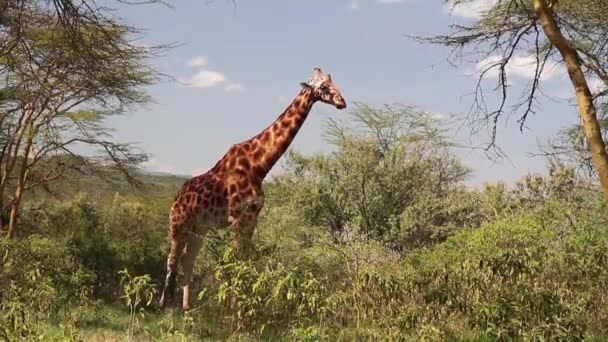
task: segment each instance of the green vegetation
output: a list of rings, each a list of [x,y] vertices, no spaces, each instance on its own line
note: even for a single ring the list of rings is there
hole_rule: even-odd
[[[511,187],[500,183],[473,190],[463,183],[472,171],[453,154],[443,121],[413,107],[396,105],[376,108],[356,103],[347,124],[329,121],[325,137],[335,152],[308,156],[292,150],[286,155],[286,171],[265,183],[266,203],[256,230],[252,253],[245,259],[230,246],[231,231],[212,231],[207,235],[196,266],[194,280],[196,299],[192,310],[185,313],[175,305],[162,313],[157,306],[158,289],[165,277],[168,210],[175,193],[186,178],[168,175],[139,174],[138,168],[147,156],[132,145],[115,142],[105,120],[150,101],[145,88],[157,81],[158,74],[145,63],[164,47],[136,46],[138,30],[119,21],[112,10],[85,0],[0,0],[0,261],[0,341],[84,341],[295,340],[299,341],[406,340],[490,341],[497,340],[571,341],[608,339],[608,209],[597,180],[608,198],[608,157],[605,152],[606,91],[590,94],[586,78],[591,76],[608,84],[606,69],[606,7],[604,1],[500,1],[469,26],[455,26],[452,35],[427,38],[426,42],[446,45],[483,60],[496,55],[500,59],[489,67],[499,70],[499,109],[487,109],[483,98],[476,99],[471,123],[490,122],[490,147],[508,100],[507,65],[518,50],[525,48],[536,57],[536,73],[521,102],[514,103],[522,126],[533,108],[545,63],[559,52],[571,72],[584,125],[568,128],[551,148],[547,175],[527,175]],[[580,166],[595,165],[595,173],[581,175]],[[519,39],[532,32],[533,39]]]
[[[411,107],[393,106],[374,108],[357,104],[347,126],[331,121],[326,137],[336,148],[332,154],[307,156],[291,151],[285,172],[266,183],[267,201],[256,232],[254,251],[249,259],[240,259],[228,242],[231,231],[212,231],[207,237],[197,262],[194,283],[197,297],[192,310],[184,314],[177,304],[162,313],[157,309],[157,291],[164,278],[167,240],[166,225],[169,203],[183,178],[159,175],[142,175],[145,186],[133,193],[126,184],[101,187],[98,181],[86,177],[64,189],[59,183],[50,191],[62,194],[59,198],[39,191],[24,200],[19,239],[0,239],[0,336],[7,340],[140,340],[144,341],[235,340],[387,340],[412,339],[484,341],[489,340],[601,340],[608,337],[608,238],[605,228],[608,212],[600,191],[563,163],[550,162],[548,175],[527,175],[510,188],[502,184],[487,185],[482,189],[469,189],[462,184],[469,172],[450,152],[448,141],[443,137],[442,122]]]

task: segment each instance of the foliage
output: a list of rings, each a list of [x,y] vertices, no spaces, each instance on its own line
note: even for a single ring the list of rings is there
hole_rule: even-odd
[[[13,237],[23,195],[34,188],[43,187],[60,178],[74,175],[72,171],[86,172],[109,178],[117,174],[103,171],[114,170],[135,184],[134,171],[147,157],[132,145],[113,141],[112,132],[106,125],[108,119],[123,113],[125,109],[146,104],[151,100],[143,88],[156,82],[157,73],[145,65],[146,60],[154,55],[154,49],[132,45],[134,30],[116,19],[105,15],[105,10],[97,6],[89,7],[72,6],[68,13],[86,16],[90,19],[78,23],[77,28],[61,21],[62,11],[49,11],[44,1],[30,0],[11,0],[7,4],[0,26],[0,78],[3,82],[0,91],[0,212],[11,211],[7,236]]]
[[[123,288],[124,295],[123,296],[130,311],[130,316],[128,334],[129,341],[133,336],[134,327],[137,322],[137,314],[144,315],[142,305],[149,306],[153,299],[154,295],[157,291],[154,285],[150,283],[151,279],[149,275],[145,275],[132,277],[131,276],[126,269],[125,269],[117,273],[120,275],[120,282]]]
[[[333,154],[312,156],[294,154],[288,173],[266,184],[266,204],[257,227],[251,256],[244,260],[230,246],[232,231],[211,231],[207,234],[196,266],[193,285],[199,296],[187,314],[177,308],[155,311],[154,289],[165,280],[167,207],[180,179],[155,175],[141,178],[151,182],[135,193],[88,178],[67,186],[64,195],[54,199],[46,193],[34,192],[27,196],[21,219],[22,235],[18,240],[0,240],[2,261],[0,272],[0,334],[9,339],[48,339],[77,340],[118,339],[180,341],[208,339],[279,340],[525,340],[600,340],[608,335],[608,274],[604,266],[608,260],[607,212],[599,191],[567,164],[550,161],[547,174],[529,174],[510,186],[501,183],[485,185],[479,189],[466,188],[458,178],[443,177],[464,170],[440,139],[423,147],[409,133],[381,135],[405,138],[386,145],[370,138],[369,132],[346,129],[345,142]],[[339,213],[344,220],[339,233],[332,229],[330,217]],[[451,160],[448,164],[434,163],[433,154],[441,152]],[[390,151],[389,160],[373,155],[373,151]],[[416,160],[408,158],[409,153],[418,153]],[[364,180],[365,193],[358,188]]]
[[[606,219],[601,213],[603,209],[578,222],[568,222],[569,213],[562,205],[548,204],[538,215],[503,220],[476,230],[461,233],[433,251],[424,251],[410,256],[410,261],[415,268],[417,286],[421,287],[424,300],[433,307],[445,307],[448,312],[464,315],[472,328],[487,333],[494,338],[512,338],[566,340],[581,340],[598,327],[603,335],[606,326],[593,318],[597,313],[594,303],[603,301],[607,288],[598,284],[605,283],[608,273],[595,268],[608,257],[605,247],[608,242],[604,231],[595,227]],[[581,263],[585,264],[585,270],[581,269]]]
[[[73,250],[59,241],[36,235],[32,235],[25,239],[17,241],[0,239],[0,254],[2,258],[0,266],[0,328],[0,334],[7,339],[25,339],[36,338],[44,331],[40,329],[40,322],[58,317],[69,318],[68,313],[59,309],[81,305],[89,300],[92,285],[95,279],[95,274],[83,266],[75,255]]]
[[[320,311],[322,303],[319,302],[322,294],[325,290],[325,282],[315,277],[311,271],[296,266],[290,267],[279,262],[271,255],[263,257],[256,262],[239,260],[231,247],[227,247],[220,263],[216,266],[214,275],[217,285],[212,289],[203,289],[197,298],[206,302],[212,301],[228,309],[233,315],[236,330],[252,330],[259,334],[263,333],[266,328],[285,326],[289,323],[305,324],[309,320],[317,315],[324,315]]]
[[[443,123],[429,114],[411,107],[394,105],[376,108],[358,103],[351,114],[351,126],[346,126],[331,120],[325,131],[326,137],[337,149],[330,155],[317,155],[308,157],[292,152],[288,160],[288,173],[277,180],[277,186],[296,192],[292,197],[304,211],[309,224],[326,226],[337,238],[347,227],[352,227],[362,233],[382,241],[399,250],[440,241],[456,230],[456,226],[477,225],[481,219],[471,212],[473,207],[464,204],[475,200],[468,200],[448,209],[455,197],[465,198],[469,195],[459,185],[470,173],[450,152],[444,134]],[[446,210],[435,210],[439,206]]]
[[[111,203],[102,207],[91,201],[82,193],[71,200],[43,209],[26,207],[26,212],[29,216],[29,220],[22,220],[23,231],[40,233],[54,237],[71,248],[85,267],[96,274],[96,281],[92,289],[95,295],[102,298],[118,294],[122,287],[116,274],[119,270],[127,268],[129,272],[137,274],[148,274],[158,283],[164,275],[164,266],[166,258],[164,247],[166,236],[165,216],[154,211],[155,208],[144,208],[140,202],[130,201],[119,195],[115,195]]]

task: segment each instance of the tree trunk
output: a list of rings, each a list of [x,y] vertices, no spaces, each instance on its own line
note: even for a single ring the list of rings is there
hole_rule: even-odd
[[[32,147],[35,134],[32,120],[28,126],[27,137],[27,142],[24,151],[23,159],[21,167],[19,170],[19,173],[16,187],[13,201],[11,207],[9,222],[8,227],[8,231],[7,235],[8,239],[12,239],[14,237],[15,229],[17,221],[17,216],[25,186],[25,180],[27,172],[28,160]]]
[[[585,134],[590,147],[591,156],[597,171],[602,191],[607,201],[608,199],[608,157],[596,113],[596,109],[594,105],[592,96],[584,74],[582,70],[579,56],[576,50],[563,35],[559,28],[555,19],[555,14],[548,0],[533,0],[534,10],[542,25],[543,29],[549,40],[559,51],[563,58],[576,95],[580,116],[582,120]]]

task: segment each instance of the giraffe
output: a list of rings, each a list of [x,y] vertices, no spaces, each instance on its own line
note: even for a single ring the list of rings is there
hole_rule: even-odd
[[[169,221],[169,235],[171,242],[167,260],[167,273],[159,304],[161,308],[165,307],[168,298],[173,292],[178,265],[181,260],[184,275],[183,284],[182,310],[189,310],[193,266],[201,246],[202,240],[209,229],[219,229],[229,227],[233,229],[237,248],[242,248],[242,241],[251,239],[257,222],[257,218],[264,204],[262,184],[265,177],[287,149],[303,124],[315,102],[320,101],[334,106],[338,109],[346,109],[346,102],[329,74],[324,74],[320,67],[315,67],[311,79],[305,83],[301,83],[302,89],[282,114],[269,126],[253,138],[231,146],[227,153],[208,171],[185,182],[178,192],[171,207]]]

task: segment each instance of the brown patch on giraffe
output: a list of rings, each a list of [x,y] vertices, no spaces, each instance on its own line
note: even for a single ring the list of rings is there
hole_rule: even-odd
[[[251,174],[255,176],[255,178],[257,178],[262,179],[265,175],[265,171],[263,167],[259,165],[256,165],[253,169],[253,174]],[[261,181],[260,182],[261,184]]]
[[[256,162],[260,161],[264,154],[265,150],[264,148],[260,146],[258,149],[256,149],[252,155],[252,158],[254,162]]]
[[[273,135],[275,135],[276,137],[277,133],[278,133],[282,131],[280,125],[278,124],[276,124],[272,126],[272,131]]]
[[[251,187],[246,187],[241,189],[240,194],[242,197],[246,198],[252,195],[253,193],[253,189],[252,191]],[[247,180],[247,184],[249,183]]]
[[[243,191],[241,190],[249,187],[249,182],[248,178],[244,177],[239,180],[237,185],[240,191]]]
[[[299,96],[298,98],[296,98],[293,102],[292,106],[296,108],[299,108],[302,102],[302,100]]]
[[[218,184],[217,182],[213,188],[213,193],[216,194],[222,192],[222,190],[224,186],[223,184],[218,182]]]
[[[231,183],[233,184],[230,184],[229,189],[229,193],[232,194],[238,191],[237,185],[235,183]]]
[[[249,173],[245,170],[241,169],[235,169],[234,174],[235,179],[239,179],[246,178],[248,174]]]
[[[260,188],[261,186],[261,176],[260,178],[257,174],[258,168],[257,166],[254,170],[254,172],[249,175],[248,180],[252,187],[256,188]]]
[[[288,148],[291,141],[292,140],[288,139],[283,141],[282,141],[279,146],[278,150],[281,154],[282,153]]]
[[[271,139],[271,132],[267,131],[265,131],[262,135],[260,141],[262,145],[262,146],[267,144]],[[271,126],[274,127],[274,126],[275,125]]]
[[[246,158],[245,157],[241,157],[239,160],[239,165],[245,170],[249,170],[251,167],[250,161]]]
[[[227,155],[233,155],[237,152],[238,148],[238,145],[232,145],[229,150],[228,149]]]
[[[291,126],[292,122],[290,119],[285,119],[281,121],[281,126],[285,129]]]
[[[239,192],[236,192],[231,195],[230,200],[231,203],[235,202],[239,202],[241,199],[242,198]]]
[[[299,109],[294,107],[295,108],[290,108],[288,115],[289,118],[294,118],[299,116]]]

